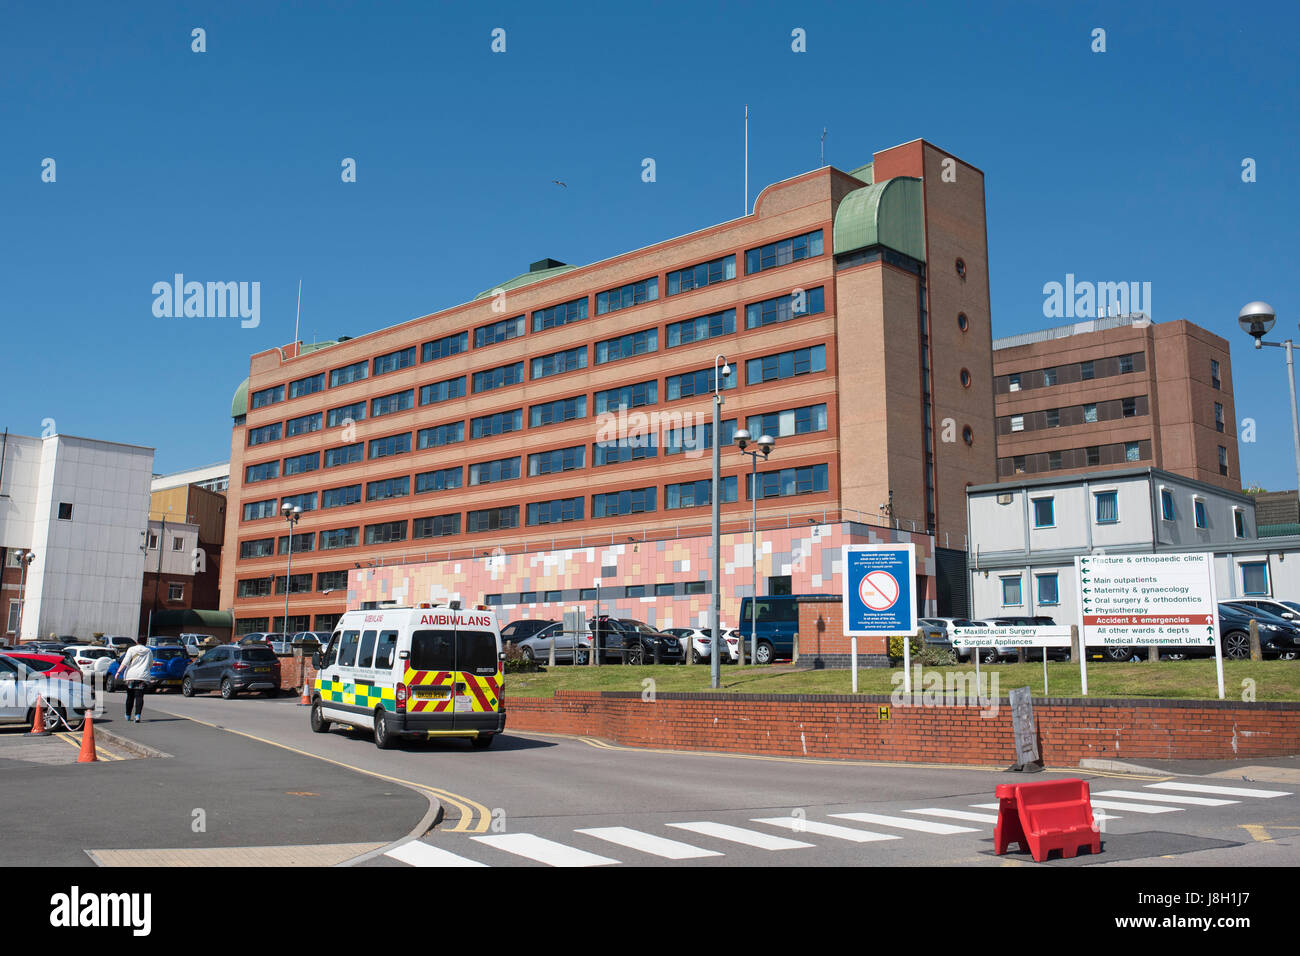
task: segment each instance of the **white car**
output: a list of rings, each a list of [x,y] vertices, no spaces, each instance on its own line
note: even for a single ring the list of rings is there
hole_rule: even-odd
[[[29,668],[18,660],[0,654],[0,723],[32,725],[38,700],[42,703],[47,728],[54,729],[60,718],[73,730],[79,730],[84,723],[86,713],[94,707],[93,691],[80,681],[51,678]]]
[[[70,645],[64,648],[64,652],[70,655],[83,675],[88,676],[104,675],[117,656],[113,650],[107,647],[101,647],[81,645]]]
[[[671,628],[664,631],[684,642],[689,641],[692,663],[701,663],[712,659],[712,638],[709,630],[698,628]],[[724,629],[724,640],[727,645],[727,654],[723,658],[723,663],[736,663],[739,658],[738,640],[732,630]]]

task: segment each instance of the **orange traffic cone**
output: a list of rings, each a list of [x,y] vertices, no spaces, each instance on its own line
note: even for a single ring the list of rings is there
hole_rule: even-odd
[[[92,715],[87,711],[80,752],[77,763],[98,761],[94,736]]]
[[[44,704],[43,699],[38,694],[38,699],[36,704],[32,728],[26,736],[46,736],[50,735],[50,731],[45,728],[43,716]]]
[[[310,693],[310,683],[304,682],[302,689],[302,694],[298,706],[311,706]]]

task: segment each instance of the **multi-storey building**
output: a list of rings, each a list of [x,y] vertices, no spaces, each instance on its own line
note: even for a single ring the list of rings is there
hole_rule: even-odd
[[[1141,316],[1127,315],[1102,318],[993,341],[993,355],[996,394],[998,479],[1011,480],[1050,473],[1075,474],[1107,468],[1155,467],[1232,490],[1240,490],[1241,482],[1235,425],[1229,345],[1224,339],[1185,320],[1155,324]]]
[[[141,630],[151,634],[176,633],[196,625],[230,626],[223,620],[220,625],[209,613],[219,608],[219,578],[226,519],[226,496],[211,489],[212,480],[200,478],[193,483],[174,484],[169,475],[154,479],[151,495],[141,610]]]
[[[824,540],[858,541],[862,524],[890,525],[926,538],[925,553],[964,587],[965,486],[996,476],[983,174],[920,139],[876,154],[872,163],[848,173],[828,166],[773,185],[759,194],[752,214],[583,267],[548,260],[461,305],[355,338],[273,349],[251,357],[249,378],[235,395],[222,605],[235,611],[237,630],[284,629],[285,592],[292,598],[287,629],[329,628],[354,597],[360,568],[416,561],[488,561],[505,552],[544,552],[562,563],[565,549],[665,539],[707,535],[710,517],[711,411],[715,384],[723,397],[721,442],[728,447],[737,428],[774,435],[777,449],[758,474],[758,522],[858,526]],[[724,446],[721,494],[724,531],[749,526],[749,459]],[[697,556],[641,571],[664,599],[699,593],[709,570]],[[525,577],[495,584],[522,604],[540,603]],[[828,587],[833,567],[801,553],[802,565],[818,569],[801,587]],[[283,504],[303,509],[290,544]],[[943,604],[947,592],[933,581],[921,592]],[[783,577],[760,548],[768,577]]]

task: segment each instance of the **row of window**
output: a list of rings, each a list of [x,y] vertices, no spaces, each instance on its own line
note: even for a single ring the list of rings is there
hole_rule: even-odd
[[[1242,594],[1249,596],[1265,596],[1269,594],[1268,567],[1266,562],[1242,562],[1240,566],[1242,575]],[[1036,606],[1051,606],[1060,604],[1059,577],[1057,572],[1033,573],[1036,590]],[[1003,607],[1022,607],[1024,603],[1023,596],[1023,575],[1015,574],[1000,577]]]
[[[1152,460],[1152,444],[1150,440],[1136,441],[1098,445],[998,458],[998,474],[1000,478],[1058,470],[1106,466],[1115,464],[1136,463]]]
[[[1126,418],[1145,416],[1149,414],[1149,401],[1146,395],[1049,409],[1015,415],[999,417],[997,421],[998,435],[1004,435],[1020,432],[1079,425]]]
[[[1095,520],[1097,524],[1115,524],[1120,522],[1117,491],[1111,490],[1093,491]],[[1053,495],[1031,496],[1033,512],[1033,525],[1035,529],[1055,528],[1055,501]],[[1174,493],[1171,489],[1162,487],[1160,491],[1161,517],[1163,521],[1174,522],[1177,516]],[[1199,496],[1192,495],[1194,526],[1199,529],[1209,529],[1208,513],[1204,499]],[[1245,516],[1242,509],[1233,507],[1234,531],[1236,538],[1246,538]]]
[[[995,376],[995,394],[1003,394],[1110,377],[1117,375],[1145,371],[1145,352],[1136,352],[1121,355]]]

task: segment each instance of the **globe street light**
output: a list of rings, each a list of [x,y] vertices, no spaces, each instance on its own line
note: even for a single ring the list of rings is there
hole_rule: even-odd
[[[291,564],[293,544],[294,529],[302,514],[301,506],[291,505],[287,502],[282,505],[282,512],[289,525],[287,553],[285,607],[285,612],[283,624],[285,634],[289,637],[289,598],[291,587]]]
[[[1284,349],[1287,368],[1287,377],[1290,393],[1290,407],[1293,429],[1293,444],[1297,473],[1297,484],[1300,488],[1300,422],[1297,418],[1296,394],[1294,377],[1293,340],[1288,339],[1281,343],[1264,341],[1263,337],[1272,329],[1276,321],[1276,316],[1273,309],[1267,302],[1253,301],[1244,306],[1238,315],[1238,322],[1242,330],[1254,338],[1256,350],[1266,346]]]
[[[758,457],[761,454],[765,462],[775,446],[775,440],[765,433],[757,439],[755,451],[746,450],[752,439],[751,433],[745,429],[740,429],[734,434],[734,439],[742,454],[748,455],[752,461],[750,492],[752,507],[751,530],[752,578],[751,616],[751,628],[749,658],[752,664],[756,659],[757,567],[757,546],[756,505],[758,494],[756,481]],[[744,661],[743,639],[740,643],[740,664]]]
[[[720,548],[720,441],[721,434],[720,414],[723,398],[721,393],[722,377],[731,375],[731,368],[723,354],[715,356],[714,377],[714,394],[712,428],[712,469],[711,502],[713,558],[712,581],[712,627],[716,634],[711,655],[711,689],[720,688],[720,655],[716,648],[721,634],[720,611],[720,575],[721,571]],[[689,640],[685,654],[690,653]]]

